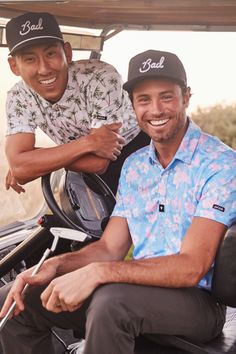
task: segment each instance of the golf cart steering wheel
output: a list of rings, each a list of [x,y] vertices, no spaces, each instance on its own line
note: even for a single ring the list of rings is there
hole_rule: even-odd
[[[42,177],[42,188],[43,194],[48,206],[54,214],[65,227],[85,232],[89,236],[93,238],[100,238],[106,226],[115,204],[115,197],[109,188],[105,183],[98,175],[80,172],[65,171],[61,178],[59,185],[59,193],[60,207],[54,196],[51,185],[51,173]]]

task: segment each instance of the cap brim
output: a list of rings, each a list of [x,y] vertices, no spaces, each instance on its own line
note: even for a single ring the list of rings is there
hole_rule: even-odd
[[[36,37],[38,38],[33,38],[26,41],[20,43],[11,50],[8,55],[12,55],[15,54],[21,50],[31,46],[34,46],[40,44],[57,42],[58,41],[63,42],[65,41],[61,38],[57,37],[42,37],[40,38]]]

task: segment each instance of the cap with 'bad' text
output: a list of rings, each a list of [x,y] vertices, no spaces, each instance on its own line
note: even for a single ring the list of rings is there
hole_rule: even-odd
[[[187,79],[185,70],[183,65],[179,58],[174,54],[169,52],[154,50],[148,50],[137,55],[132,58],[129,63],[128,78],[127,82],[123,86],[126,91],[131,92],[136,84],[145,79],[152,78],[164,78],[178,82],[181,86],[187,86]]]
[[[63,42],[63,36],[61,32],[60,28],[55,17],[50,14],[45,12],[41,13],[28,12],[20,16],[11,19],[6,25],[6,39],[9,50],[11,55],[20,50],[28,46],[29,46],[54,40],[58,40]]]

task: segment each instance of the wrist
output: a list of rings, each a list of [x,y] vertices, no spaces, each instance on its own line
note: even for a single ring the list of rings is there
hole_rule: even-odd
[[[47,262],[54,267],[56,276],[60,276],[65,274],[66,271],[63,266],[67,261],[65,257],[66,257],[66,254],[64,254],[50,258],[49,259]]]
[[[95,145],[95,141],[94,137],[89,134],[85,136],[80,139],[83,139],[86,150],[87,150],[86,153],[94,153],[96,149]]]
[[[92,263],[89,265],[91,268],[91,272],[94,274],[96,274],[97,283],[96,285],[98,286],[111,282],[111,275],[109,269],[110,268],[108,262],[94,262],[96,263]]]

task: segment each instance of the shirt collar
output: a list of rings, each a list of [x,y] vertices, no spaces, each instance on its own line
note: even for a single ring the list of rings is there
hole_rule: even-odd
[[[201,133],[201,129],[189,118],[188,117],[189,123],[189,125],[187,130],[177,151],[172,161],[172,162],[177,159],[186,163],[189,164],[191,163],[193,156],[198,144]],[[149,157],[151,164],[159,162],[156,155],[156,151],[152,140],[149,147]]]
[[[189,123],[189,124],[188,128],[180,145],[175,155],[175,159],[177,159],[189,164],[191,163],[193,156],[198,145],[199,140],[201,133],[201,129],[189,118],[188,117]]]

